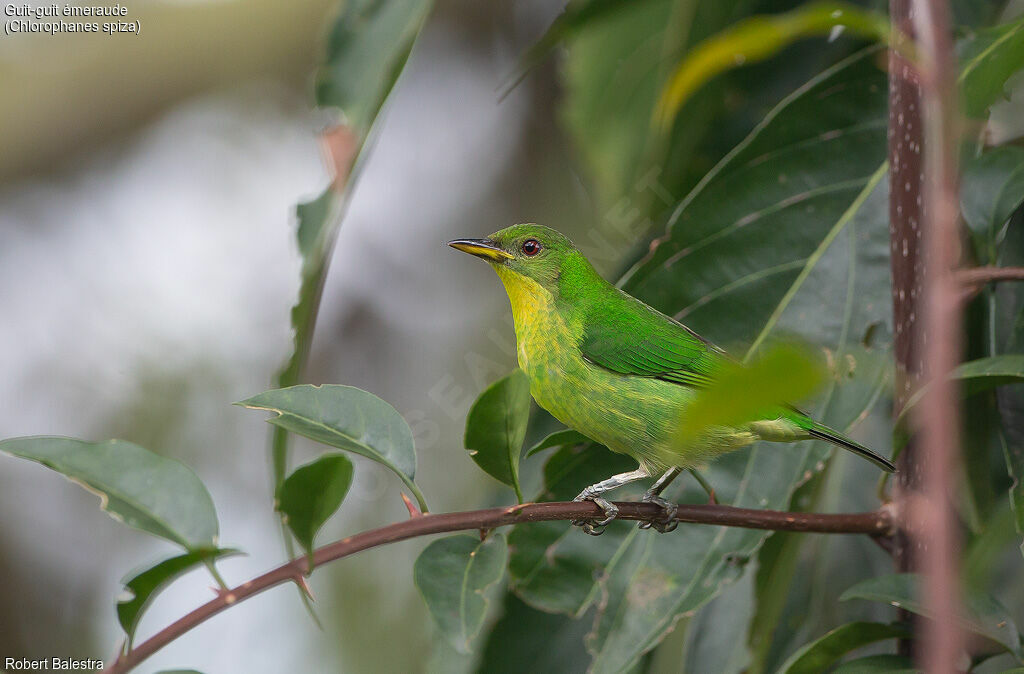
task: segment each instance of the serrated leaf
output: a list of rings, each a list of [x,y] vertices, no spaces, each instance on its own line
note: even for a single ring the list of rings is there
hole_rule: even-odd
[[[414,567],[414,579],[439,629],[460,653],[470,652],[486,617],[488,604],[487,590],[502,578],[508,554],[507,542],[501,533],[492,535],[483,541],[470,535],[458,535],[435,541],[426,547],[416,560]]]
[[[837,627],[815,641],[808,644],[793,654],[779,669],[779,674],[815,674],[826,671],[847,653],[872,643],[895,638],[907,638],[912,634],[906,625],[869,622],[853,622]]]
[[[559,431],[556,431],[543,438],[530,448],[526,455],[527,458],[546,449],[565,446],[573,446],[583,444],[591,440],[580,432],[570,429],[564,429]]]
[[[11,439],[0,442],[0,452],[41,463],[101,497],[101,508],[115,519],[129,526],[177,543],[189,551],[216,547],[218,528],[217,517],[211,497],[203,484],[191,469],[176,460],[160,456],[133,443],[117,440],[95,443],[68,438],[48,436],[38,436]]]
[[[325,454],[314,461],[296,469],[286,478],[276,493],[277,510],[284,515],[286,524],[306,551],[311,568],[315,536],[323,525],[339,508],[349,489],[353,475],[353,465],[343,454]]]
[[[1004,96],[1004,88],[1007,80],[1024,66],[1024,16],[1013,21],[989,28],[979,30],[958,44],[961,67],[961,73],[959,79],[965,111],[969,117],[985,117],[989,107]]]
[[[843,374],[831,383],[821,402],[809,410],[819,421],[842,430],[872,404],[885,379],[860,363],[856,345],[868,326],[877,326],[874,349],[885,352],[891,333],[887,193],[885,177],[886,77],[876,66],[877,50],[868,50],[813,79],[786,99],[679,204],[664,236],[619,285],[719,344],[764,341],[785,331],[827,349]],[[536,608],[580,614],[597,605],[589,646],[595,672],[617,672],[632,666],[665,635],[679,617],[697,609],[717,595],[724,583],[736,580],[763,540],[763,533],[727,528],[696,526],[662,537],[614,523],[601,538],[592,540],[562,525],[546,523],[516,528],[510,537],[514,551],[510,567],[518,594]],[[817,442],[788,446],[757,446],[722,457],[710,466],[709,478],[722,502],[752,508],[786,508],[793,490],[817,470],[832,450]],[[552,457],[545,472],[558,479],[569,499],[593,481],[636,467],[624,457],[589,455],[562,450]],[[681,481],[684,499],[707,500],[691,482]]]
[[[338,385],[300,385],[287,388],[267,391],[237,404],[254,409],[263,409],[277,413],[267,421],[284,429],[336,448],[352,452],[373,460],[391,469],[412,492],[419,502],[421,510],[427,511],[422,495],[415,484],[416,458],[412,433],[407,423],[393,407],[375,395],[354,387]]]
[[[843,664],[833,670],[832,674],[916,674],[920,671],[914,667],[913,660],[904,656],[883,654],[863,657]]]
[[[1021,649],[1021,637],[1012,615],[991,596],[975,593],[965,598],[964,614],[959,617],[964,628],[997,644],[1020,660],[1024,654]],[[926,617],[931,617],[929,610],[920,600],[920,578],[915,574],[904,573],[887,575],[865,580],[850,588],[840,596],[840,600],[861,599],[886,603],[895,607]]]
[[[517,367],[513,372],[490,385],[473,404],[467,416],[464,444],[474,462],[489,475],[514,489],[519,502],[523,501],[519,480],[519,463],[529,418],[530,402],[530,384],[527,375]]]
[[[965,169],[961,188],[961,207],[964,218],[970,229],[981,264],[995,264],[997,259],[998,231],[1024,200],[1024,149],[1012,146],[997,148],[974,159]]]
[[[197,567],[223,557],[241,554],[240,550],[211,548],[196,550],[188,553],[163,560],[140,571],[134,571],[123,579],[124,590],[116,605],[116,610],[119,623],[127,636],[129,649],[133,641],[135,633],[142,615],[152,599],[168,585],[180,576]]]

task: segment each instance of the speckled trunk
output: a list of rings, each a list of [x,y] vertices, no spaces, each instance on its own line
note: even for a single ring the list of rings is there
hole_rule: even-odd
[[[922,356],[916,341],[919,301],[922,295],[921,276],[923,258],[919,255],[923,204],[924,168],[921,151],[923,132],[920,82],[916,72],[894,49],[889,52],[889,102],[888,153],[890,168],[890,194],[889,205],[895,372],[894,415],[898,415],[905,404],[915,380],[922,370]],[[921,473],[916,442],[912,439],[902,452],[897,463],[894,498],[898,500],[921,487]],[[900,572],[916,569],[910,539],[902,530],[896,537],[893,548],[895,565]],[[890,15],[895,27],[907,35],[913,35],[911,0],[890,0]],[[908,640],[900,643],[900,653],[910,656],[911,646]]]

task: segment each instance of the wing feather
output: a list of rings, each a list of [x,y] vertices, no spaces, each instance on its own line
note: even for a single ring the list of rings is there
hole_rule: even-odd
[[[728,357],[722,351],[685,326],[616,289],[614,293],[588,314],[580,345],[582,353],[588,360],[615,372],[657,378],[677,384],[695,387],[707,386],[721,363]]]

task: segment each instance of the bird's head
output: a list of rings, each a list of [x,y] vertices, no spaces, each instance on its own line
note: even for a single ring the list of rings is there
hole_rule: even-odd
[[[559,286],[559,281],[564,271],[576,261],[590,267],[569,239],[554,229],[536,224],[517,224],[498,231],[483,239],[458,239],[448,242],[449,246],[481,258],[493,266],[508,288],[510,283],[534,282],[557,297]]]

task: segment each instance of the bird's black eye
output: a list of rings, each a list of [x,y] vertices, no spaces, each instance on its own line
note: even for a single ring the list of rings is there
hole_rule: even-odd
[[[541,244],[535,239],[528,239],[523,243],[521,248],[523,253],[528,256],[534,256],[540,252],[541,248]]]

